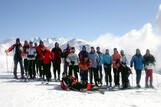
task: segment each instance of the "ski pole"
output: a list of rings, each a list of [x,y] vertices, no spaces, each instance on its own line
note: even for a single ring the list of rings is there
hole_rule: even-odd
[[[8,54],[6,52],[6,66],[7,72],[6,70],[7,74],[9,72],[8,69]]]

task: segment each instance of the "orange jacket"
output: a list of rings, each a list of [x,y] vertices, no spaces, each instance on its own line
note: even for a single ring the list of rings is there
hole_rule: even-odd
[[[121,57],[121,55],[117,52],[118,53],[114,53],[112,56],[112,60],[113,68],[116,68],[117,70],[118,66],[116,65],[116,61],[120,61]]]
[[[84,71],[86,71],[90,68],[92,64],[91,60],[89,60],[88,63],[84,63],[80,62],[79,65],[80,69]]]

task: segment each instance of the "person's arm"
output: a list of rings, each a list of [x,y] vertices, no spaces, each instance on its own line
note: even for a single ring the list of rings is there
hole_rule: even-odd
[[[135,56],[133,56],[130,62],[130,67],[133,67],[134,57]]]
[[[7,53],[11,52],[15,47],[15,44],[13,45],[6,50],[4,51]]]

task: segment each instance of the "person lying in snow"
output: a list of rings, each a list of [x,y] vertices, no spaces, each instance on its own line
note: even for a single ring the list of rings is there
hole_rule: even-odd
[[[91,83],[83,84],[77,80],[77,78],[71,76],[67,76],[64,74],[63,73],[62,81],[60,83],[61,88],[64,90],[73,90],[77,91],[86,90],[86,91],[91,89],[91,86],[93,85],[89,84]]]

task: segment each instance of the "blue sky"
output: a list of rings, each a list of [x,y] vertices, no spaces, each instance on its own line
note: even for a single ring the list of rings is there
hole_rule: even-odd
[[[92,40],[96,39],[99,35],[107,33],[112,33],[119,36],[124,34],[133,29],[138,29],[142,27],[145,23],[150,22],[155,26],[156,15],[158,10],[158,8],[161,2],[160,0],[0,0],[0,40],[3,40],[7,38],[14,38],[18,37],[28,39],[30,39],[36,36],[45,37],[57,37],[62,36],[68,38],[80,38],[88,40]]]

